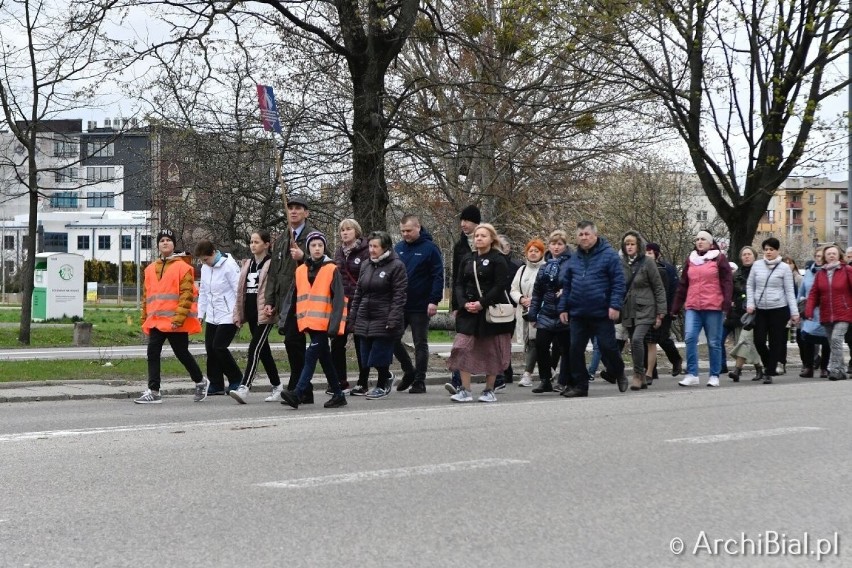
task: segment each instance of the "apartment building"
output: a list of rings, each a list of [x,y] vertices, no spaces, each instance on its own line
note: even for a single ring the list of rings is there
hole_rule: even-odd
[[[822,242],[833,242],[846,243],[849,235],[848,219],[849,205],[847,195],[848,181],[833,181],[823,177],[790,177],[776,191],[765,214],[758,227],[758,237],[774,236],[790,244],[800,244],[807,247],[815,246]]]

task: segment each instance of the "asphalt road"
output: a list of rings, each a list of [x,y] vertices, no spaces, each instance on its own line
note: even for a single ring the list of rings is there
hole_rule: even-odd
[[[427,395],[393,394],[388,400],[356,400],[339,410],[258,403],[241,406],[222,396],[196,405],[188,396],[169,398],[161,406],[139,406],[122,399],[8,404],[0,407],[0,566],[69,567],[116,566],[151,567],[347,566],[466,567],[568,566],[597,567],[720,566],[816,566],[816,556],[795,556],[794,538],[827,552],[820,565],[850,567],[852,439],[848,433],[852,383],[782,378],[774,386],[726,381],[721,389],[678,389],[671,377],[658,382],[647,392],[619,394],[613,386],[596,380],[589,399],[570,400],[511,387],[493,404],[450,404],[445,392],[432,388]],[[682,538],[684,550],[679,556],[670,551],[673,539]],[[786,545],[787,555],[774,554],[773,540]]]

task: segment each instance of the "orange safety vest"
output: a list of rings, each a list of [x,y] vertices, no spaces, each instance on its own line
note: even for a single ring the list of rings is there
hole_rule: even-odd
[[[198,316],[198,288],[193,281],[193,300],[191,308],[182,325],[177,328],[172,328],[172,322],[179,306],[180,292],[181,283],[185,275],[193,272],[193,267],[185,262],[174,262],[164,270],[161,280],[157,276],[156,263],[152,263],[145,269],[146,309],[146,319],[142,327],[144,333],[149,334],[151,329],[155,328],[165,332],[186,332],[190,334],[200,333],[202,328]]]
[[[312,286],[308,278],[308,267],[304,264],[298,267],[295,274],[296,284],[296,314],[298,329],[301,333],[308,330],[327,332],[332,314],[331,284],[336,267],[332,262],[322,266],[316,276]],[[338,335],[344,334],[348,311],[346,298],[344,298],[344,308],[338,331]]]

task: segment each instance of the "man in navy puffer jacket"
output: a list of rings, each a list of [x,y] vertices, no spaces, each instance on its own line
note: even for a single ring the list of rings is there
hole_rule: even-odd
[[[624,374],[624,364],[616,343],[614,323],[619,319],[626,291],[624,275],[618,254],[604,238],[598,236],[595,224],[590,221],[580,221],[577,226],[577,250],[568,261],[558,309],[561,322],[570,324],[570,345],[569,362],[571,366],[571,386],[561,394],[569,398],[588,396],[589,375],[585,365],[585,349],[592,336],[597,338],[603,362],[621,392],[627,391],[627,380]]]
[[[418,216],[407,214],[400,220],[400,230],[403,240],[397,243],[394,249],[401,261],[405,264],[408,280],[406,305],[404,310],[405,326],[410,326],[414,345],[415,359],[414,365],[401,339],[396,342],[394,354],[403,369],[403,378],[397,387],[398,391],[408,390],[413,394],[426,392],[425,381],[429,355],[428,344],[429,319],[437,313],[437,306],[443,295],[444,270],[442,252],[434,243],[428,231],[422,228]]]

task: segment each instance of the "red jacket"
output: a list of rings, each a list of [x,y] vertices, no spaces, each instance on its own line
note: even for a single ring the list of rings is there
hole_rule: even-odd
[[[805,314],[806,318],[811,319],[815,308],[820,307],[820,323],[852,322],[852,267],[843,264],[834,271],[830,285],[827,272],[819,269],[807,298]]]

